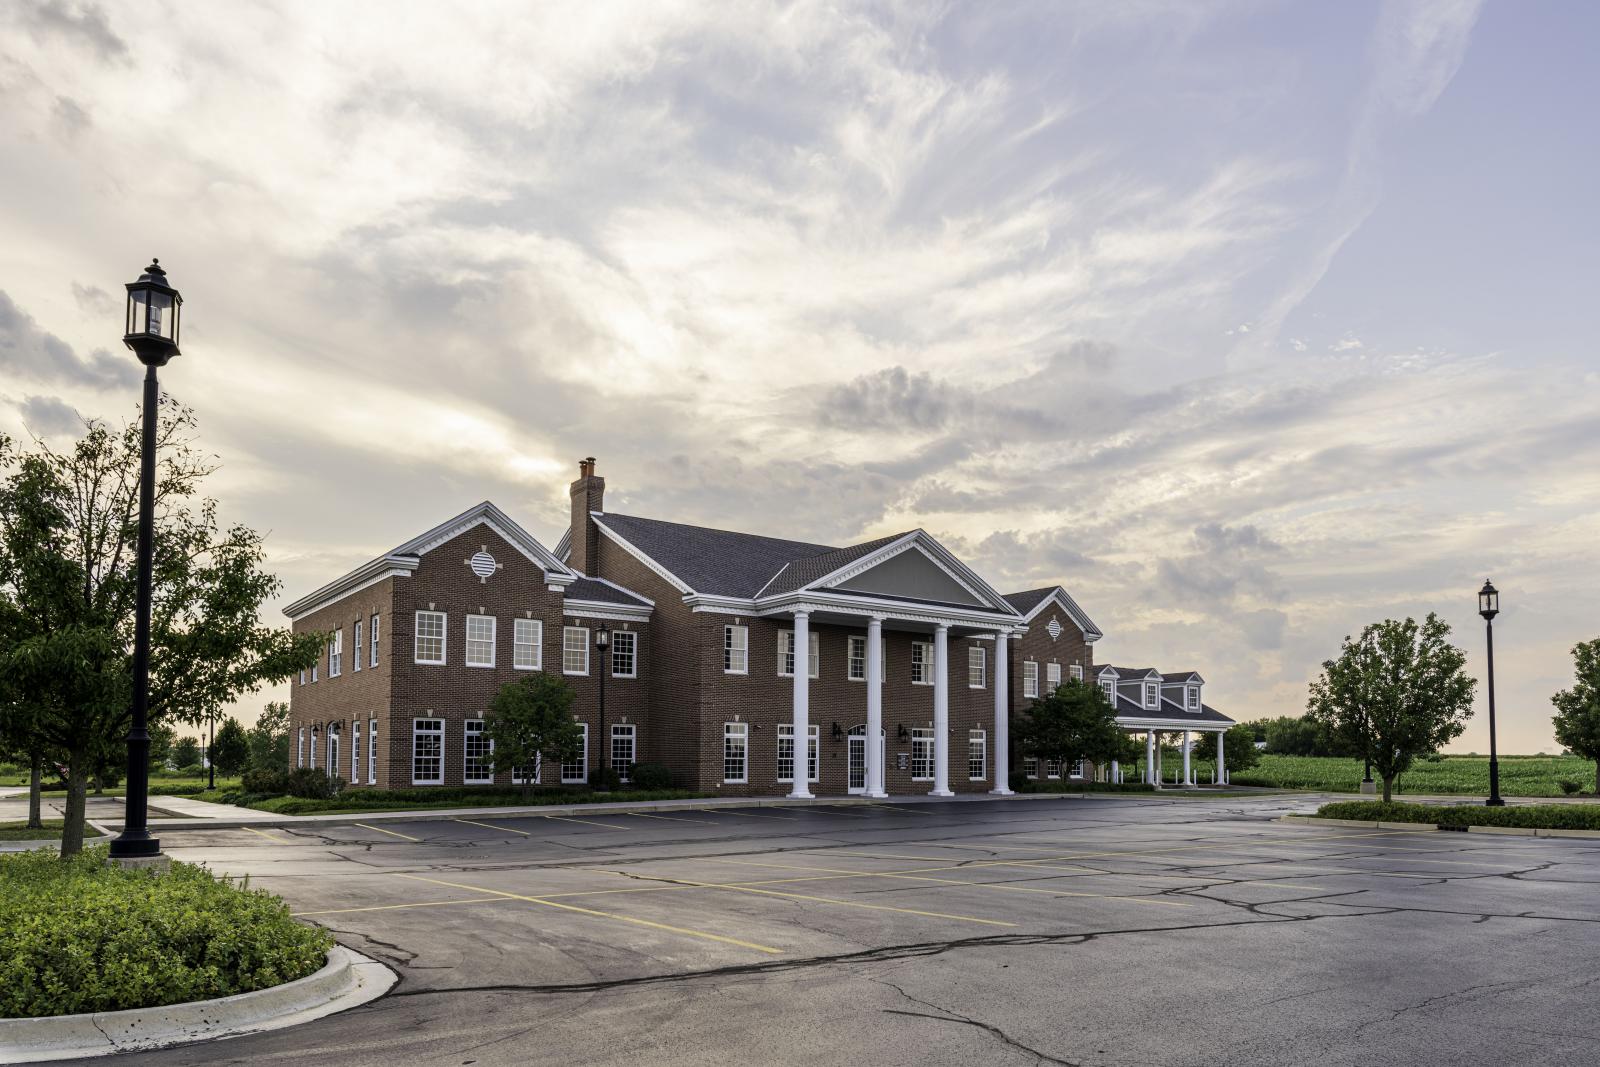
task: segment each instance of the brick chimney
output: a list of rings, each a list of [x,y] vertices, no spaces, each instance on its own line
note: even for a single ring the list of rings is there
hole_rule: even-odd
[[[590,512],[603,512],[603,496],[605,479],[594,474],[596,460],[593,456],[580,460],[580,475],[570,486],[571,502],[571,550],[568,562],[571,567],[588,576],[594,576],[594,567],[598,551],[598,528],[590,516]]]

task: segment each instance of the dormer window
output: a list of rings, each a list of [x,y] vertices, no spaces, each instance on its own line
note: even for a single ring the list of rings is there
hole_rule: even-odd
[[[1115,681],[1109,677],[1101,681],[1101,686],[1108,701],[1114,704],[1116,699],[1115,685]]]
[[[1189,710],[1194,711],[1201,710],[1200,691],[1199,686],[1191,685],[1187,687],[1187,706]]]
[[[1159,692],[1160,688],[1159,683],[1154,682],[1150,682],[1145,684],[1145,706],[1150,709],[1157,708],[1159,701]]]

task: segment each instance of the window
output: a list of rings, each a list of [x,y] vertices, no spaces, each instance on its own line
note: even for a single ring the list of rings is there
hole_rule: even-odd
[[[469,614],[466,618],[465,635],[465,664],[470,667],[494,667],[495,661],[496,617]]]
[[[446,660],[445,643],[447,627],[446,613],[433,611],[417,611],[415,618],[415,642],[414,659],[417,664],[444,664]]]
[[[1114,679],[1106,679],[1101,682],[1101,687],[1105,694],[1107,701],[1115,705],[1116,700],[1115,683]]]
[[[610,758],[611,766],[622,783],[630,782],[635,758],[636,726],[629,724],[618,724],[611,727],[611,749]]]
[[[304,727],[298,728],[298,734],[296,756],[296,767],[305,767],[305,753],[306,731]]]
[[[328,676],[331,678],[340,676],[342,672],[342,659],[343,631],[342,627],[334,632],[328,646],[328,661],[329,665]]]
[[[748,723],[724,723],[724,782],[729,783],[747,783]],[[743,631],[744,627],[727,627],[728,630],[738,629]]]
[[[973,645],[968,648],[969,672],[969,688],[985,688],[987,679],[986,660],[986,650],[983,646]]]
[[[579,723],[581,742],[578,752],[571,757],[562,761],[561,768],[561,779],[563,783],[583,783],[587,781],[588,732],[588,723]]]
[[[611,668],[613,677],[634,678],[637,674],[637,658],[636,653],[637,633],[630,631],[612,631]]]
[[[359,672],[362,668],[363,637],[362,632],[362,620],[356,619],[353,625],[352,660],[352,672]]]
[[[1048,759],[1046,762],[1046,777],[1050,779],[1060,779],[1062,772],[1062,761],[1058,759]]]
[[[916,728],[911,731],[912,735],[912,747],[911,768],[913,780],[932,780],[934,776],[935,755],[934,734],[932,728]]]
[[[377,785],[376,763],[378,732],[378,719],[372,717],[369,721],[368,740],[368,784]]]
[[[779,675],[785,677],[794,677],[795,646],[795,630],[779,630]],[[819,678],[819,635],[815,632],[809,632],[808,649],[808,678]]]
[[[379,615],[375,613],[370,618],[370,645],[369,666],[376,667],[379,661]]]
[[[359,720],[352,720],[352,747],[351,751],[352,761],[349,781],[352,785],[360,782],[360,762],[362,750],[361,741],[361,726]],[[359,641],[354,646],[355,650],[360,648]]]
[[[867,639],[865,635],[848,637],[847,677],[851,680],[866,680]],[[880,681],[882,681],[886,670],[885,657],[881,656],[882,648],[880,642]]]
[[[488,738],[483,720],[467,720],[464,724],[464,758],[463,781],[470,784],[489,783],[493,781],[493,741]]]
[[[932,642],[913,642],[911,662],[912,672],[912,683],[918,685],[934,685],[933,668],[934,657]]]
[[[1145,705],[1148,709],[1157,707],[1159,700],[1159,684],[1152,682],[1146,684],[1145,689]]]
[[[314,663],[311,668],[311,676],[310,681],[315,684],[318,680],[318,664]]]
[[[317,752],[319,737],[319,732],[317,726],[312,726],[310,734],[310,740],[309,755],[310,761],[309,765],[313,770],[317,765]]]
[[[740,625],[729,625],[724,627],[724,673],[741,674],[748,674],[748,628]]]
[[[987,754],[986,731],[982,729],[974,729],[969,731],[968,764],[968,772],[969,780],[976,781],[986,780]]]
[[[1047,691],[1052,694],[1061,686],[1061,664],[1053,662],[1046,664],[1046,679]]]
[[[589,630],[585,627],[563,627],[563,673],[570,675],[587,675],[589,671]]]
[[[1081,664],[1072,664],[1069,668],[1069,674],[1070,678],[1076,681],[1082,681],[1084,677],[1084,669]]]
[[[1198,686],[1189,686],[1187,689],[1187,705],[1190,710],[1200,710],[1201,706],[1200,695],[1200,690]]]
[[[1038,779],[1038,762],[1037,757],[1025,757],[1023,764],[1023,769],[1025,776],[1031,779]]]
[[[442,718],[413,719],[413,755],[412,784],[443,784],[444,724]]]
[[[1073,761],[1068,777],[1082,779],[1085,775],[1085,761],[1081,759]]]
[[[1038,677],[1038,662],[1026,661],[1022,664],[1023,696],[1029,698],[1037,698],[1039,694]]]
[[[340,769],[340,729],[335,726],[329,728],[327,734],[327,753],[326,768],[328,776],[336,776]]]
[[[304,669],[300,669],[298,677],[298,683],[302,686],[306,684],[307,676],[307,671]]]
[[[526,766],[514,765],[510,768],[511,783],[519,785],[528,782],[538,785],[541,781],[542,756],[536,753],[533,765],[531,769]]]
[[[795,747],[794,742],[794,727],[792,723],[787,725],[779,725],[777,729],[777,780],[792,782],[794,778]],[[807,777],[810,782],[819,782],[819,751],[820,729],[819,725],[809,725],[808,730],[808,758]]]
[[[513,668],[521,670],[539,670],[542,665],[542,621],[522,617],[514,620],[514,629]]]

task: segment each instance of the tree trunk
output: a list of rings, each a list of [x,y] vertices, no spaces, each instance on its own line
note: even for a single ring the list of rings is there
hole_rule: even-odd
[[[42,768],[43,761],[41,753],[35,751],[31,755],[29,806],[27,823],[28,829],[42,829],[41,806]]]
[[[104,786],[103,777],[101,773],[97,771],[93,776],[94,796],[104,796]]]
[[[1596,759],[1596,795],[1600,797],[1600,759]]]
[[[1382,777],[1382,799],[1384,803],[1390,803],[1392,799],[1393,784],[1395,779],[1393,775],[1387,775]]]
[[[87,780],[85,765],[88,761],[87,753],[73,753],[69,759],[68,792],[61,842],[61,857],[66,859],[76,855],[82,851],[85,825]]]

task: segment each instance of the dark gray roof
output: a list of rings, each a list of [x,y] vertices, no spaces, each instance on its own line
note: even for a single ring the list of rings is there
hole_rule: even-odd
[[[1159,674],[1154,668],[1145,667],[1139,668],[1116,666],[1112,668],[1118,673],[1119,682],[1139,680],[1153,674]],[[1102,669],[1108,665],[1101,665]]]
[[[1154,710],[1144,708],[1140,703],[1119,694],[1116,706],[1116,715],[1121,718],[1147,719],[1151,718],[1171,721],[1213,724],[1223,723],[1234,724],[1233,720],[1207,705],[1203,705],[1199,713],[1188,712],[1169,701],[1163,700],[1163,707]]]
[[[871,541],[790,561],[761,591],[763,596],[781,594],[799,589],[903,537],[907,533],[899,533]]]
[[[1018,614],[1025,616],[1037,606],[1042,601],[1055,593],[1059,586],[1050,586],[1042,588],[1004,595],[1004,599],[1009,603]]]
[[[642,606],[650,606],[648,601],[632,592],[606,582],[586,577],[581,577],[565,588],[565,599]]]
[[[601,525],[617,534],[697,593],[752,599],[786,564],[840,551],[829,546],[701,527],[607,512],[595,518]]]
[[[1195,671],[1185,671],[1181,672],[1163,672],[1162,676],[1166,684],[1183,684],[1199,677],[1199,672]]]

